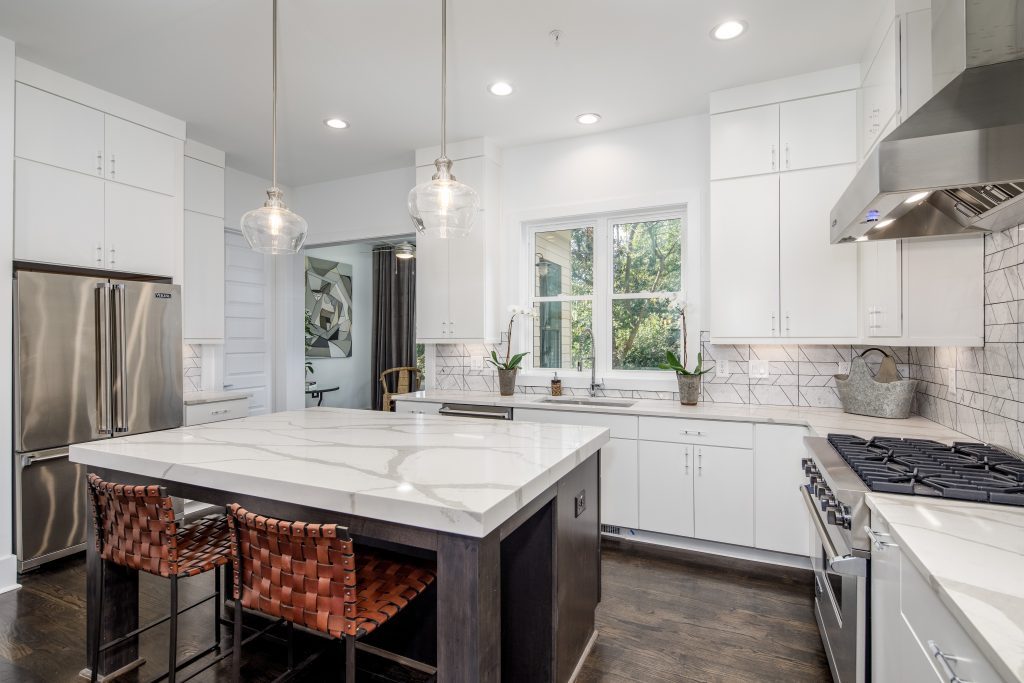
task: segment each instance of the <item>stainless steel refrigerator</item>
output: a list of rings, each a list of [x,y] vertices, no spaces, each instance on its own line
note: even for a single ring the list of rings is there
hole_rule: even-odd
[[[170,284],[23,270],[15,272],[15,313],[14,360],[16,539],[19,570],[23,571],[84,548],[88,519],[84,468],[68,461],[70,444],[178,427],[183,423],[181,288]]]

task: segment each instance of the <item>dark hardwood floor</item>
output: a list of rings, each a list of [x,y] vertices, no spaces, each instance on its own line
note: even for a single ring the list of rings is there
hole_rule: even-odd
[[[581,683],[716,681],[830,681],[829,673],[812,612],[810,573],[607,541],[603,553],[603,601],[598,611],[598,639],[577,680]],[[54,683],[75,681],[85,662],[85,561],[80,555],[23,576],[23,589],[0,596],[0,683]],[[274,678],[285,659],[283,646],[263,641],[246,650],[244,674],[247,681],[261,682]],[[183,615],[179,630],[182,655],[200,650],[212,639],[212,606],[208,603]],[[150,678],[166,668],[165,642],[167,625],[143,635],[141,650],[147,662],[140,675],[123,678],[129,683]],[[360,654],[361,681],[424,681],[423,676]],[[166,612],[167,581],[143,574],[140,602],[144,622]],[[342,681],[341,654],[337,648],[301,678],[305,681]],[[212,577],[201,577],[183,582],[182,600],[187,603],[212,591]],[[192,680],[218,683],[231,679],[228,662]],[[320,645],[306,641],[306,651]],[[225,644],[231,634],[225,627]]]

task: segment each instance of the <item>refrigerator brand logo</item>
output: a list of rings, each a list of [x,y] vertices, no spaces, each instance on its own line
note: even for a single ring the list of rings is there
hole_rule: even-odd
[[[171,299],[172,297],[173,296],[169,293],[161,292],[155,294],[155,298],[162,299]]]

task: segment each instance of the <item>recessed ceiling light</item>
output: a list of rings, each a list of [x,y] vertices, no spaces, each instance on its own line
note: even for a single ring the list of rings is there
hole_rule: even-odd
[[[931,193],[927,191],[912,194],[905,202],[907,204],[913,204],[923,200],[927,198]]]
[[[858,237],[857,237],[855,241],[857,242],[861,242],[869,240],[868,239],[867,235],[863,235]]]
[[[488,89],[490,93],[496,96],[503,97],[512,94],[513,90],[513,86],[507,82],[499,81],[490,85]]]
[[[576,119],[579,124],[586,125],[591,125],[596,123],[601,120],[601,115],[594,113],[584,113],[577,116]]]
[[[324,124],[328,127],[334,129],[344,129],[349,127],[349,124],[345,121],[339,118],[329,118],[324,121]]]
[[[729,20],[715,26],[711,33],[712,37],[718,40],[724,41],[736,38],[746,31],[747,25],[745,21]]]
[[[413,245],[408,242],[403,242],[395,246],[395,256],[399,259],[411,259],[415,257],[415,251]]]

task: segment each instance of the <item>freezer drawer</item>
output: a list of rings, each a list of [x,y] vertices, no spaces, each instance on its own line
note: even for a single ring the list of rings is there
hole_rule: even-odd
[[[16,472],[17,520],[16,537],[19,571],[25,571],[68,554],[84,550],[88,520],[86,472],[84,465],[69,462],[67,447],[19,455]]]

